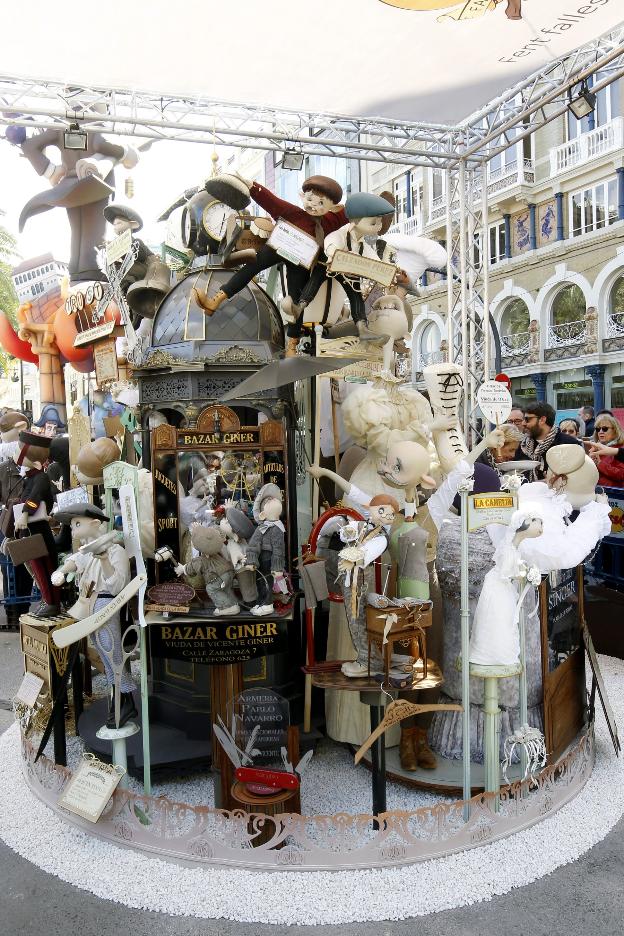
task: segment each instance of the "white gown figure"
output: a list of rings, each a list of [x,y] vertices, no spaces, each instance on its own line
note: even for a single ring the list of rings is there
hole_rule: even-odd
[[[482,665],[515,665],[519,662],[520,650],[518,623],[520,604],[520,576],[526,572],[526,564],[520,555],[519,546],[523,539],[540,537],[543,530],[543,521],[537,510],[517,510],[512,516],[510,524],[494,555],[494,566],[485,576],[475,612],[470,643],[470,662]]]

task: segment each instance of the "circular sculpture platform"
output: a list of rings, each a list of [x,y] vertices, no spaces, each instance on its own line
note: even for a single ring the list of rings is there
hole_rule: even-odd
[[[591,730],[582,735],[562,762],[541,772],[537,789],[522,797],[519,784],[511,787],[497,816],[485,794],[471,799],[472,817],[465,825],[460,804],[441,803],[410,812],[385,813],[376,829],[370,816],[301,817],[296,815],[274,817],[276,825],[267,843],[253,848],[254,818],[248,814],[181,805],[165,798],[151,799],[118,789],[97,827],[69,816],[54,805],[70,773],[41,759],[35,766],[30,745],[21,747],[17,727],[0,738],[0,773],[5,794],[0,802],[0,834],[7,844],[43,869],[97,895],[132,906],[178,914],[272,924],[331,923],[408,918],[483,900],[530,882],[575,859],[606,835],[624,812],[624,788],[621,762],[615,757],[601,711],[597,711],[596,744]],[[624,661],[601,658],[604,677],[616,718],[624,718]],[[253,887],[249,887],[249,869],[254,868]],[[147,892],[142,884],[148,875],[151,885]]]

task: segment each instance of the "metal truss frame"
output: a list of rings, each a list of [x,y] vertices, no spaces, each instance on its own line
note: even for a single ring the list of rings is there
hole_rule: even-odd
[[[29,128],[66,127],[77,120],[83,129],[153,140],[196,142],[282,152],[295,150],[303,155],[325,156],[443,170],[446,176],[448,268],[448,359],[461,364],[465,383],[464,426],[476,428],[475,401],[478,384],[489,377],[492,365],[491,340],[497,335],[489,326],[488,281],[489,247],[486,173],[487,161],[566,112],[569,92],[584,79],[595,75],[594,92],[624,76],[624,22],[611,32],[548,64],[457,125],[411,122],[376,117],[358,118],[324,112],[302,112],[265,106],[229,103],[214,99],[72,85],[0,75],[0,124],[16,124]]]
[[[446,125],[408,122],[381,118],[353,118],[325,112],[300,112],[265,106],[229,103],[209,98],[192,98],[119,89],[112,90],[93,86],[78,88],[57,82],[23,79],[0,75],[0,124],[12,124],[29,128],[66,127],[77,121],[84,130],[100,130],[112,135],[135,136],[145,139],[204,143],[282,152],[294,150],[304,155],[324,156],[443,169],[450,160],[457,161],[462,155],[453,150],[454,130]]]

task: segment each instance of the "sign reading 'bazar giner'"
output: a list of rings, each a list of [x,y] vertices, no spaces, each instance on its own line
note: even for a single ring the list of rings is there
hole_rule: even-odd
[[[243,662],[259,657],[270,655],[287,650],[287,621],[235,622],[231,621],[192,622],[150,623],[150,627],[150,641],[152,655],[159,658],[175,659],[210,665],[223,665]]]

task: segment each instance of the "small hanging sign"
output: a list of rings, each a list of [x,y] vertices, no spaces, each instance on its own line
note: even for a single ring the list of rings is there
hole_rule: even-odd
[[[479,387],[477,394],[477,400],[483,416],[490,422],[499,425],[506,422],[510,414],[512,407],[512,398],[510,393],[506,386],[501,382],[494,380],[488,380]]]
[[[489,493],[473,494],[468,496],[468,531],[472,532],[491,524],[497,524],[508,525],[512,515],[517,508],[516,498],[512,493],[493,492]]]
[[[26,672],[18,689],[15,695],[14,700],[21,703],[29,708],[34,708],[40,693],[44,685],[44,679],[31,672]]]
[[[106,258],[108,265],[112,264],[126,256],[132,245],[132,234],[131,230],[126,230],[121,234],[114,238],[106,247]]]
[[[93,823],[97,822],[125,772],[121,767],[104,763],[91,754],[85,754],[84,759],[64,790],[58,801],[58,806],[71,812]]]

